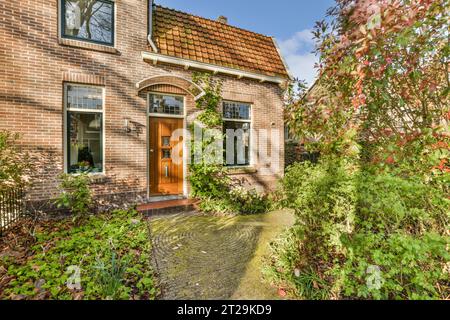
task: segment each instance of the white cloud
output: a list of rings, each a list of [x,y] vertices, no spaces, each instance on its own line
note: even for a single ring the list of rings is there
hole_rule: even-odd
[[[279,46],[289,68],[294,77],[306,80],[308,84],[312,85],[316,77],[317,72],[314,66],[318,59],[313,53],[311,53],[314,48],[314,41],[312,33],[310,29],[306,29],[296,33],[288,39],[279,41]]]

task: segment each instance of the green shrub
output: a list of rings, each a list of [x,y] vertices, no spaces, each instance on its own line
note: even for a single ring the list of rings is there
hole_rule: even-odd
[[[218,144],[222,144],[223,136],[221,127],[223,123],[220,107],[222,88],[222,81],[214,79],[211,75],[195,73],[192,81],[204,89],[205,93],[201,98],[196,101],[196,106],[199,111],[195,122],[191,127],[192,137],[195,137],[195,129],[199,130],[203,130],[203,137],[202,141],[191,140],[191,155],[192,163],[189,167],[190,175],[189,177],[191,189],[191,195],[200,200],[199,208],[204,212],[218,214],[244,214],[263,213],[268,211],[271,205],[269,199],[264,195],[260,195],[254,191],[248,191],[240,187],[235,187],[233,181],[228,176],[223,163],[217,163],[214,154],[208,154],[207,150]],[[206,130],[214,131],[216,132],[207,138]]]
[[[84,215],[88,213],[92,205],[93,201],[92,195],[89,187],[90,181],[90,176],[86,173],[80,173],[82,174],[73,175],[65,174],[61,176],[61,182],[59,188],[61,190],[61,194],[59,196],[55,201],[55,204],[60,208],[65,208],[70,209],[72,213],[78,216]]]
[[[229,195],[230,201],[235,202],[238,208],[238,212],[244,214],[255,214],[262,213],[266,212],[270,210],[272,205],[271,200],[267,195],[259,193],[255,190],[249,190],[243,187],[235,187],[231,189]]]
[[[29,178],[27,174],[31,164],[30,164],[27,153],[21,153],[18,147],[19,134],[14,134],[8,131],[0,130],[0,189],[5,188],[21,187],[27,184]]]
[[[217,214],[244,214],[242,215],[251,214],[258,214],[268,212],[272,207],[272,202],[269,197],[254,190],[248,190],[242,187],[232,187],[232,188],[223,193],[220,197],[203,197],[199,206],[202,212]]]
[[[273,255],[266,273],[271,280],[289,289],[292,294],[304,298],[430,299],[444,298],[449,296],[449,275],[446,265],[450,260],[447,247],[450,243],[448,233],[448,221],[450,209],[450,201],[440,189],[426,183],[417,177],[398,177],[385,172],[363,172],[354,164],[336,160],[323,160],[316,166],[307,163],[292,165],[283,181],[284,205],[295,210],[298,220],[296,226],[277,243],[273,245]]]
[[[190,177],[189,175],[191,190],[191,196],[202,199],[209,198],[219,198],[223,197],[224,193],[228,192],[230,180],[226,175],[222,166],[213,165],[198,164],[194,164],[190,165]]]

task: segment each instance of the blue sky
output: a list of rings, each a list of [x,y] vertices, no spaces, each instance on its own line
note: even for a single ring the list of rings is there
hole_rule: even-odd
[[[294,76],[305,79],[311,84],[315,77],[314,63],[317,59],[311,52],[315,46],[310,33],[316,21],[325,17],[326,9],[333,5],[334,0],[208,0],[155,0],[155,3],[168,7],[212,19],[216,19],[220,14],[228,17],[229,24],[260,33],[275,37],[279,44],[290,68]]]

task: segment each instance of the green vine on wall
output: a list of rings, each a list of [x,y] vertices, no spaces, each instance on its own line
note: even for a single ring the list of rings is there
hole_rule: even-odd
[[[206,136],[207,130],[221,130],[223,123],[220,111],[220,105],[222,93],[222,82],[207,74],[194,73],[193,78],[193,82],[203,88],[205,95],[196,101],[196,108],[200,111],[195,121],[191,124],[190,128],[193,139],[191,142],[191,154],[190,179],[192,190],[192,196],[201,199],[208,199],[220,197],[228,190],[230,182],[226,175],[223,163],[212,162],[205,150],[216,143],[219,143],[223,136],[213,135]],[[202,139],[195,139],[195,130],[201,131]]]
[[[199,111],[195,121],[190,125],[191,135],[191,156],[190,173],[191,195],[201,201],[200,208],[203,212],[226,214],[249,214],[266,212],[271,206],[267,196],[259,194],[255,191],[247,190],[228,177],[223,161],[223,120],[220,106],[222,99],[222,80],[214,78],[209,74],[196,73],[193,76],[193,82],[203,88],[205,95],[196,101],[196,107]],[[197,133],[201,131],[202,139],[198,139]]]

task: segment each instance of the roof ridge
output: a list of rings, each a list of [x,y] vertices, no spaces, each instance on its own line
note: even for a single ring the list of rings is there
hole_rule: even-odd
[[[178,13],[184,14],[187,15],[201,19],[209,21],[215,23],[227,26],[231,28],[239,30],[253,34],[261,36],[268,38],[273,38],[273,36],[271,36],[256,32],[246,29],[231,25],[227,23],[223,23],[219,21],[209,18],[204,17],[190,13],[167,7],[157,4],[155,4],[155,6]]]

